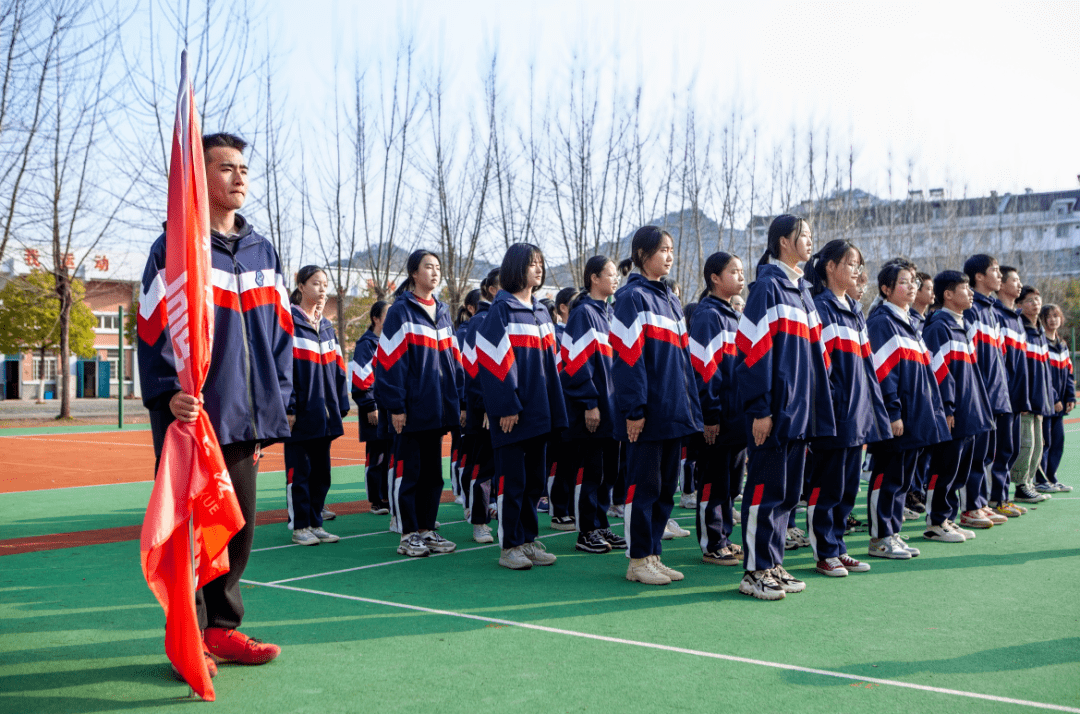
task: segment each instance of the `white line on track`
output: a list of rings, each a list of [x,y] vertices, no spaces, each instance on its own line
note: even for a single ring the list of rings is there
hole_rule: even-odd
[[[672,646],[600,635],[515,621],[361,597],[283,585],[281,581],[267,583],[245,580],[241,583],[301,593],[403,609],[430,614],[459,618],[591,640],[631,646],[766,667],[859,682],[864,682],[934,693],[964,697],[972,699],[1026,706],[1041,709],[1080,714],[1080,709],[1066,706],[932,686],[887,679],[869,677],[819,669]]]

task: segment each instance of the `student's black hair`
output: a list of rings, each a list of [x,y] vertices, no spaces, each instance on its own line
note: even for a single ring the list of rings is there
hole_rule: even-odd
[[[321,272],[326,276],[326,272],[322,267],[315,265],[306,265],[299,270],[296,277],[296,283],[297,287],[290,293],[290,302],[300,306],[302,297],[300,289],[300,285],[306,284],[315,274]]]
[[[698,300],[702,300],[712,292],[712,284],[711,277],[722,273],[733,259],[738,257],[723,251],[719,251],[710,255],[706,260],[703,267],[703,275],[705,287]]]
[[[381,300],[376,300],[371,306],[369,310],[369,321],[368,330],[372,330],[375,319],[383,319],[389,304],[387,301]]]
[[[1031,295],[1035,295],[1041,297],[1041,293],[1035,286],[1029,285],[1025,285],[1021,290],[1016,302],[1018,305],[1026,300]],[[1034,323],[1030,323],[1026,315],[1022,315],[1025,324],[1039,324],[1039,320],[1038,317]],[[1040,317],[1041,315],[1041,309],[1040,311]]]
[[[915,274],[917,279],[920,283],[920,288],[927,281],[932,281],[932,277],[927,273],[923,271],[919,271]]]
[[[1014,273],[1018,273],[1018,268],[1011,266],[1000,266],[999,269],[1001,274],[1002,282],[1006,280],[1010,274]]]
[[[547,308],[553,324],[556,322],[556,307],[554,302],[549,298],[542,298],[537,301]]]
[[[697,302],[691,302],[684,306],[683,309],[685,323],[688,327],[692,317],[699,303]]]
[[[965,273],[955,270],[946,270],[940,272],[933,278],[934,292],[934,307],[940,309],[944,307],[944,295],[946,291],[955,291],[958,285],[965,284],[970,284],[970,279]]]
[[[568,307],[574,296],[578,293],[578,289],[574,287],[568,287],[559,290],[556,295],[554,301],[557,308],[563,305],[567,305]]]
[[[917,271],[915,264],[908,260],[903,258],[894,258],[886,262],[878,273],[878,295],[883,302],[885,298],[882,288],[887,287],[891,290],[895,288],[900,272],[904,270],[911,272],[913,276]]]
[[[398,286],[393,295],[395,299],[399,298],[404,292],[413,290],[415,286],[415,282],[412,275],[419,270],[423,259],[428,256],[433,256],[441,264],[441,259],[439,255],[431,251],[424,249],[417,249],[410,254],[406,263],[406,278],[400,286]]]
[[[204,156],[210,149],[222,147],[231,148],[243,152],[247,146],[247,142],[241,138],[233,134],[221,132],[202,136],[202,140]]]
[[[538,246],[528,243],[515,243],[510,246],[504,255],[500,269],[500,281],[502,289],[510,293],[516,293],[525,289],[527,285],[527,272],[534,258],[538,255],[543,261],[543,253]],[[545,262],[541,279],[541,286],[546,279],[546,260]],[[532,293],[536,292],[540,286],[533,286]]]
[[[479,305],[480,299],[480,289],[474,289],[469,291],[466,295],[462,305],[459,309],[455,321],[455,329],[459,328],[463,324],[474,314]],[[469,307],[473,308],[472,312],[469,311]]]
[[[858,251],[856,247],[849,241],[845,239],[834,239],[827,243],[808,260],[804,268],[804,274],[810,283],[812,295],[819,295],[828,289],[827,272],[828,263],[834,263],[839,267],[842,262],[852,250]]]
[[[976,274],[985,274],[998,261],[993,257],[986,254],[975,254],[968,258],[964,264],[963,271],[968,277],[973,288],[976,286]]]
[[[631,248],[631,257],[623,260],[617,266],[620,273],[625,276],[629,274],[633,267],[643,270],[643,264],[660,249],[664,236],[668,237],[674,244],[674,240],[669,232],[657,226],[647,225],[638,229],[633,236]]]
[[[679,282],[669,276],[663,276],[659,281],[670,290],[672,294],[681,295],[681,286]]]
[[[491,269],[480,284],[480,300],[488,300],[488,294],[491,288],[500,283],[500,268]]]
[[[810,226],[805,218],[792,214],[783,214],[773,219],[768,230],[766,249],[756,265],[760,266],[765,265],[770,259],[779,260],[781,252],[780,243],[781,239],[794,235],[796,231],[800,231],[803,224]]]

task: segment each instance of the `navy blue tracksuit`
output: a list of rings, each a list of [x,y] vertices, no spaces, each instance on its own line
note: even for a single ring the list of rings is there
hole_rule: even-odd
[[[998,503],[1009,501],[1008,485],[1012,468],[1019,455],[1020,415],[1031,409],[1027,372],[1026,347],[1026,332],[1022,315],[1017,309],[1008,308],[999,300],[994,300],[994,307],[1001,329],[1001,339],[1008,391],[1012,414],[997,416],[997,442],[989,482],[989,501]]]
[[[1044,452],[1041,469],[1037,475],[1037,482],[1042,483],[1057,483],[1056,474],[1063,455],[1064,439],[1063,422],[1067,405],[1076,403],[1075,386],[1071,354],[1067,343],[1061,338],[1052,341],[1048,340],[1048,358],[1054,402],[1062,404],[1062,409],[1043,419],[1043,434]]]
[[[392,440],[385,438],[380,433],[379,424],[371,425],[367,417],[373,412],[378,412],[374,395],[375,365],[379,337],[369,328],[356,342],[352,359],[348,366],[352,397],[357,406],[359,425],[359,440],[365,444],[365,488],[371,508],[389,508],[389,461],[391,457]],[[380,418],[386,420],[386,415],[381,413]],[[387,431],[384,425],[383,434]]]

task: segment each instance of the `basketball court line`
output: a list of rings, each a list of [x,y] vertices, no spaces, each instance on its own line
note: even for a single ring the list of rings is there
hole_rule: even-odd
[[[789,664],[749,658],[595,634],[491,617],[425,607],[291,586],[280,584],[289,581],[261,582],[243,579],[241,583],[288,591],[396,608],[493,624],[517,627],[535,631],[609,643],[618,644],[713,659],[853,681],[882,685],[988,701],[1080,714],[1080,708],[919,684],[887,679],[862,676]]]

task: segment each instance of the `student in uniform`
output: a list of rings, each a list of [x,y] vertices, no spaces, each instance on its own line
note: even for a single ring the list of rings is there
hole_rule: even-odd
[[[467,496],[462,488],[463,466],[466,455],[462,428],[451,429],[451,490],[456,502],[467,509]],[[480,289],[473,289],[467,293],[455,319],[455,339],[459,353],[463,348],[465,335],[467,331],[469,319],[476,313],[480,299]],[[466,410],[464,397],[461,404],[461,411]]]
[[[891,424],[892,438],[871,446],[872,460],[871,485],[868,495],[868,510],[871,536],[868,552],[870,556],[894,559],[909,559],[920,554],[919,550],[903,541],[900,536],[903,520],[903,505],[922,450],[950,438],[937,382],[931,369],[929,352],[912,325],[908,310],[916,292],[914,265],[905,261],[889,261],[878,274],[878,285],[882,303],[872,310],[867,322],[875,369]]]
[[[857,303],[847,293],[856,287],[862,265],[861,252],[847,240],[833,240],[826,244],[805,266],[822,328],[821,338],[828,358],[832,403],[836,418],[836,435],[811,440],[808,469],[810,473],[808,488],[807,529],[818,572],[829,577],[845,577],[851,572],[867,572],[871,566],[850,556],[844,537],[859,488],[864,445],[883,441],[892,437],[889,421],[874,368],[865,321]]]
[[[297,287],[290,296],[295,330],[293,340],[293,384],[296,395],[296,420],[289,438],[284,441],[284,452],[287,480],[287,504],[293,543],[306,546],[337,542],[339,538],[323,529],[323,509],[331,481],[330,443],[344,433],[342,419],[350,410],[345,365],[331,321],[322,315],[328,288],[327,274],[319,266],[309,265],[301,268],[297,275]]]
[[[1015,489],[1015,500],[1027,503],[1037,503],[1051,498],[1051,494],[1038,491],[1034,487],[1035,477],[1042,461],[1043,449],[1043,420],[1055,414],[1055,399],[1049,363],[1049,348],[1045,333],[1038,319],[1042,308],[1042,302],[1039,290],[1032,286],[1023,286],[1017,301],[1021,312],[1025,329],[1025,355],[1030,411],[1021,415],[1018,457],[1010,475]]]
[[[1043,419],[1044,454],[1041,468],[1037,476],[1036,490],[1042,493],[1071,492],[1073,488],[1058,481],[1057,472],[1063,455],[1064,439],[1064,417],[1072,411],[1076,404],[1075,383],[1073,372],[1072,357],[1068,344],[1059,334],[1065,318],[1059,306],[1051,303],[1043,306],[1040,316],[1046,335],[1048,346],[1048,356],[1054,400],[1054,414]]]
[[[615,264],[605,256],[599,255],[587,260],[583,274],[585,288],[573,301],[561,342],[561,377],[569,424],[562,447],[562,466],[574,476],[573,502],[578,535],[575,549],[591,553],[603,553],[627,547],[625,539],[611,532],[604,495],[617,481],[619,466],[619,444],[614,438],[614,383],[611,376],[612,354],[609,337],[612,308],[608,301],[618,288],[619,278]]]
[[[463,466],[463,490],[466,496],[466,519],[473,525],[473,538],[478,543],[485,544],[494,542],[490,525],[491,519],[491,484],[494,473],[494,458],[488,420],[484,412],[482,383],[479,378],[476,348],[476,336],[500,288],[500,268],[495,268],[490,271],[481,282],[480,288],[481,298],[475,315],[470,319],[462,346],[462,358],[465,376],[466,419],[464,429],[466,459]]]
[[[703,421],[703,432],[690,437],[697,455],[696,483],[697,499],[696,532],[704,563],[728,566],[738,566],[743,556],[743,548],[729,539],[734,527],[733,503],[741,485],[746,444],[745,419],[740,401],[735,373],[738,359],[735,341],[739,317],[729,301],[742,292],[745,282],[742,260],[723,251],[710,255],[702,268],[706,287],[694,312],[689,329],[689,345],[691,360],[696,376]]]
[[[374,395],[375,383],[376,357],[386,311],[389,305],[386,301],[376,300],[369,310],[369,327],[356,342],[352,360],[349,364],[352,397],[357,406],[359,423],[359,440],[365,444],[365,487],[372,515],[384,515],[388,513],[390,508],[388,471],[392,442],[380,434],[379,424],[380,416]]]
[[[442,465],[442,440],[447,431],[458,427],[465,416],[460,410],[462,369],[447,305],[433,297],[441,279],[440,257],[430,251],[419,249],[410,254],[406,264],[407,279],[395,293],[395,300],[388,310],[379,343],[376,373],[376,396],[379,408],[387,413],[394,441],[393,484],[390,493],[402,532],[397,553],[411,557],[452,552],[457,546],[434,531],[443,488]]]
[[[992,507],[1009,500],[1010,477],[1020,453],[1020,440],[1024,414],[1031,411],[1026,351],[1026,330],[1017,302],[1023,286],[1017,268],[1010,266],[1000,266],[1002,280],[994,305],[1001,327],[1008,386],[1013,415],[1008,439],[1000,439],[991,472],[989,501]],[[1037,502],[1042,499],[1042,494],[1034,493],[1036,500],[1022,499],[1018,493],[1013,502]],[[1013,506],[1026,512],[1023,506],[1017,506]]]
[[[738,591],[762,600],[778,600],[807,586],[783,568],[784,542],[790,514],[801,497],[807,444],[810,439],[835,435],[835,425],[820,320],[799,264],[811,258],[813,234],[806,219],[786,213],[774,219],[769,228],[767,249],[758,262],[756,280],[750,287],[746,307],[739,324],[737,346],[742,360],[736,371],[748,434],[748,464],[742,502],[742,519],[745,574]]]
[[[673,497],[678,483],[682,440],[703,429],[696,383],[690,361],[686,328],[678,299],[661,281],[672,269],[674,244],[671,235],[657,226],[645,226],[637,230],[631,244],[631,257],[620,262],[619,271],[626,276],[634,266],[638,269],[616,293],[610,340],[615,354],[612,373],[616,386],[616,437],[627,442],[627,490],[624,522],[629,561],[626,579],[646,584],[664,585],[685,576],[661,563],[662,540],[674,503]]]
[[[975,532],[959,527],[955,521],[960,507],[957,490],[971,471],[976,437],[994,428],[994,418],[988,394],[976,364],[976,349],[964,313],[972,308],[974,296],[968,277],[959,271],[947,270],[934,277],[935,302],[939,308],[926,322],[922,335],[931,355],[931,367],[937,381],[951,438],[930,447],[931,456],[927,489],[925,539],[943,542],[962,542],[975,538]]]
[[[916,276],[918,287],[914,301],[909,311],[913,326],[918,334],[922,336],[923,327],[930,315],[930,308],[935,299],[933,277],[924,271],[917,271]],[[905,508],[916,515],[925,513],[926,507],[925,501],[930,457],[929,448],[920,456],[913,479],[912,487],[906,498]],[[906,518],[912,514],[905,513]]]
[[[536,538],[538,534],[537,503],[543,490],[546,447],[552,433],[566,427],[566,414],[557,367],[554,327],[547,308],[532,296],[544,282],[546,272],[543,255],[537,245],[518,243],[508,247],[500,268],[501,288],[476,337],[476,351],[485,412],[489,423],[498,489],[498,534],[501,551],[499,564],[510,569],[521,570],[554,564],[556,560]]]

